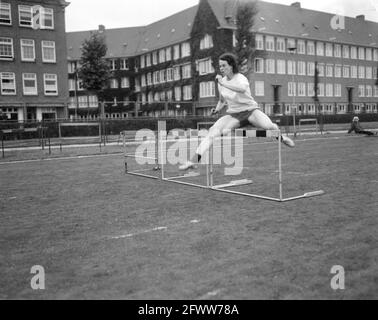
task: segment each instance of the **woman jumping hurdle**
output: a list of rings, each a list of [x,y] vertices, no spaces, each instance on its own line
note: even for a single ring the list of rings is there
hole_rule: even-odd
[[[218,119],[210,129],[207,135],[198,147],[196,151],[197,161],[200,162],[201,158],[209,149],[214,138],[221,136],[222,134],[231,130],[251,124],[255,127],[265,130],[279,130],[278,126],[272,122],[268,116],[260,110],[257,103],[252,96],[250,90],[249,81],[243,74],[239,73],[237,63],[237,57],[231,53],[223,53],[219,59],[219,66],[221,75],[216,75],[216,81],[218,82],[219,100],[216,108],[212,109],[213,115],[219,112],[227,105],[227,110],[225,115]],[[178,167],[181,170],[185,170],[198,167],[190,160]],[[295,147],[294,143],[288,136],[282,136],[282,142],[289,147]]]

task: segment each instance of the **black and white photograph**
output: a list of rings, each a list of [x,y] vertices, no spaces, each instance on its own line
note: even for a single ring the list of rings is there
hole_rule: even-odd
[[[251,312],[248,301],[307,300],[378,300],[378,0],[0,0],[0,301],[24,300],[116,300],[125,302],[129,319],[195,318],[216,316],[238,318]]]

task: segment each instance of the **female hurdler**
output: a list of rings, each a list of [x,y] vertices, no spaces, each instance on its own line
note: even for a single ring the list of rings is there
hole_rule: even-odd
[[[217,75],[216,79],[218,86],[220,98],[216,107],[210,111],[214,114],[220,112],[227,103],[228,108],[225,115],[217,120],[209,130],[209,132],[196,150],[197,160],[199,163],[201,158],[209,149],[214,138],[218,137],[229,131],[246,125],[249,123],[255,127],[267,130],[279,130],[278,126],[272,122],[268,116],[259,109],[258,105],[252,96],[250,90],[249,82],[247,78],[238,71],[237,63],[237,59],[235,55],[231,53],[225,53],[219,57],[219,66],[221,75]],[[190,160],[178,167],[181,171],[197,167],[195,163]],[[294,143],[288,136],[282,136],[282,142],[289,147],[295,147]]]

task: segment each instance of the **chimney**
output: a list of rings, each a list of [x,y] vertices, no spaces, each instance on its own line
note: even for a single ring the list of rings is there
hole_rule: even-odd
[[[103,33],[105,30],[105,26],[103,25],[99,25],[98,28],[99,33]]]
[[[365,21],[365,15],[360,15],[356,16],[356,19],[360,21]]]
[[[295,2],[290,5],[293,7],[295,7],[300,9],[301,7],[301,3],[299,2]]]

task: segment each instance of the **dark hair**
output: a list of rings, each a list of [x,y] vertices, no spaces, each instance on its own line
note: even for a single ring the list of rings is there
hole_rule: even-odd
[[[239,72],[238,65],[237,60],[238,62],[238,59],[236,55],[232,53],[223,53],[219,58],[219,60],[222,60],[227,62],[233,69],[233,73],[235,74]]]

